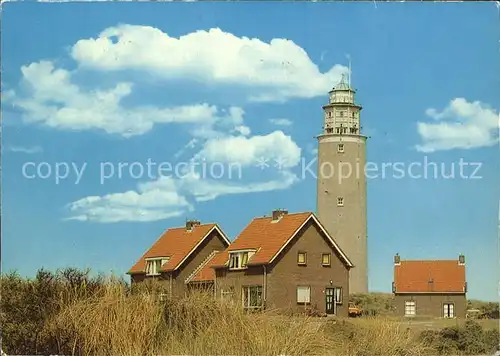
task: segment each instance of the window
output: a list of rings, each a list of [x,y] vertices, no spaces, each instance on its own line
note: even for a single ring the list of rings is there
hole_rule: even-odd
[[[331,264],[331,254],[329,253],[326,253],[322,254],[322,265],[325,266],[330,266]]]
[[[405,316],[415,316],[416,314],[416,302],[414,301],[405,301]]]
[[[221,297],[222,301],[231,301],[233,297],[234,293],[234,288],[232,287],[228,287],[230,288],[222,289],[221,290]]]
[[[444,303],[443,306],[444,310],[443,311],[443,317],[446,318],[454,318],[454,303]]]
[[[344,152],[344,144],[338,144],[338,152]]]
[[[310,303],[310,287],[308,286],[298,286],[297,289],[297,303],[303,304],[307,304]]]
[[[254,309],[261,308],[263,305],[262,292],[262,286],[258,285],[259,286],[244,286],[243,289],[243,307],[247,309]]]
[[[298,252],[297,259],[297,263],[300,265],[306,265],[307,261],[307,257],[306,252]]]
[[[339,134],[340,132],[340,128],[337,127],[336,129],[336,133]]]
[[[151,259],[146,259],[146,275],[151,276],[155,275],[159,275],[160,273],[161,266],[162,266],[168,262],[169,258],[153,258]]]
[[[342,304],[343,296],[342,290],[343,291],[341,287],[337,287],[339,288],[335,288],[335,303],[338,304]]]
[[[247,268],[247,264],[249,259],[255,252],[256,251],[240,251],[236,252],[230,252],[230,258],[229,269],[234,270]]]
[[[344,112],[342,111],[340,111],[340,117],[344,117]]]
[[[344,206],[344,198],[342,197],[338,197],[337,200],[337,206]]]

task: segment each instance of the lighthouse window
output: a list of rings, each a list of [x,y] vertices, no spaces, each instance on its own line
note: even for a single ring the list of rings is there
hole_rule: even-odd
[[[338,144],[338,152],[344,152],[344,144]]]
[[[344,198],[342,197],[338,197],[337,200],[337,206],[344,206]]]

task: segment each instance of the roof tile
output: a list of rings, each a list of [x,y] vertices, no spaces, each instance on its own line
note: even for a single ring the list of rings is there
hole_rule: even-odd
[[[394,272],[395,291],[401,293],[424,293],[428,292],[435,293],[464,293],[466,280],[465,269],[465,265],[460,265],[458,260],[416,260],[410,261],[401,261],[399,265],[395,265]]]
[[[130,274],[141,273],[145,273],[145,260],[148,258],[161,257],[170,257],[169,261],[162,267],[161,271],[172,271],[176,269],[181,261],[198,245],[217,224],[211,224],[204,224],[196,226],[191,232],[187,231],[185,227],[168,229],[138,261],[128,272]]]
[[[269,263],[272,259],[290,238],[306,221],[312,215],[311,211],[302,213],[286,214],[278,221],[273,223],[272,217],[255,218],[240,234],[237,238],[227,249],[216,256],[211,265],[215,267],[223,267],[228,260],[230,251],[245,249],[256,249],[257,251],[248,262],[248,265],[264,264]]]

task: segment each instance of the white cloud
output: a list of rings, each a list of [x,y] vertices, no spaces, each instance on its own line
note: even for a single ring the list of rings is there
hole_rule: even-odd
[[[42,152],[44,150],[39,146],[33,146],[29,147],[19,146],[8,146],[7,149],[9,151],[18,153],[33,154]]]
[[[193,206],[185,199],[188,195],[198,202],[209,201],[223,195],[263,192],[288,188],[299,179],[293,174],[286,171],[281,171],[276,179],[262,182],[250,183],[221,181],[214,179],[208,179],[192,172],[181,178],[163,177],[155,181],[139,184],[137,191],[130,191],[102,196],[90,196],[68,204],[68,209],[72,215],[67,220],[91,221],[103,223],[109,223],[125,221],[132,221],[139,222],[161,220],[182,215],[193,210]]]
[[[107,90],[100,90],[84,91],[76,85],[71,82],[72,73],[63,69],[56,69],[51,61],[42,61],[21,67],[23,82],[29,89],[31,95],[23,97],[11,91],[7,92],[7,100],[18,108],[24,109],[23,118],[25,122],[42,124],[51,127],[66,130],[78,130],[99,129],[111,134],[118,134],[127,137],[143,134],[151,130],[155,124],[176,123],[188,124],[201,123],[200,130],[209,130],[214,124],[230,126],[241,122],[244,111],[240,108],[232,107],[227,112],[216,107],[205,103],[196,105],[165,108],[160,108],[149,106],[142,106],[127,108],[122,105],[122,100],[126,98],[132,93],[133,84],[124,82],[118,83],[115,87]],[[200,135],[207,134],[200,131]]]
[[[293,124],[293,123],[291,120],[283,118],[279,118],[281,119],[271,119],[268,121],[272,124],[279,126],[289,126]]]
[[[253,101],[280,101],[295,97],[309,98],[325,94],[348,70],[345,66],[335,65],[324,73],[312,62],[305,50],[290,40],[275,38],[268,43],[256,38],[239,37],[215,27],[207,31],[201,30],[175,38],[154,27],[130,25],[121,25],[105,29],[95,38],[81,39],[72,47],[71,54],[81,67],[110,71],[133,69],[152,73],[157,77],[166,79],[177,78],[190,78],[203,83],[225,84],[252,87],[257,90],[250,95]]]
[[[182,215],[184,213],[193,209],[184,196],[179,195],[174,181],[170,178],[167,180],[163,180],[161,188],[139,186],[138,191],[129,191],[122,193],[116,193],[103,196],[89,196],[68,204],[68,208],[72,215],[68,220],[92,221],[105,223],[109,223],[123,221],[152,221],[165,219]]]
[[[457,98],[452,100],[449,104],[443,111],[439,112],[435,109],[427,109],[425,113],[436,121],[428,123],[420,122],[417,123],[418,132],[423,142],[422,144],[416,146],[416,149],[422,152],[432,152],[441,150],[462,149],[468,149],[491,146],[498,143],[499,117],[498,113],[487,105],[478,101],[470,102],[463,98]]]
[[[204,147],[196,158],[202,157],[212,162],[236,163],[242,166],[249,166],[254,165],[259,161],[263,159],[272,160],[281,160],[284,168],[294,167],[300,162],[301,150],[290,136],[285,135],[282,131],[275,131],[267,135],[247,137],[241,136],[235,136],[209,140],[205,143]]]

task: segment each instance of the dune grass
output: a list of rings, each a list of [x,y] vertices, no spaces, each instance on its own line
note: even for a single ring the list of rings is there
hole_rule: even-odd
[[[54,274],[43,270],[32,280],[24,279],[14,274],[2,276],[2,290],[0,314],[3,347],[7,354],[112,355],[236,355],[253,356],[284,355],[373,356],[412,356],[445,354],[450,351],[487,349],[497,341],[495,332],[485,333],[475,324],[463,329],[449,329],[444,332],[426,330],[425,338],[418,332],[412,332],[406,324],[389,317],[364,317],[357,319],[325,318],[281,314],[274,310],[253,313],[244,311],[238,303],[229,303],[214,299],[211,293],[193,292],[181,298],[158,298],[163,291],[162,285],[149,283],[131,286],[119,279],[92,277],[86,272],[69,269]]]
[[[160,301],[156,294],[149,291],[142,291],[130,294],[119,284],[107,283],[99,294],[65,305],[61,310],[46,326],[53,335],[62,335],[63,341],[71,339],[73,354],[92,355],[257,355],[298,355],[380,356],[425,355],[425,348],[408,334],[404,329],[385,320],[375,318],[354,324],[346,320],[337,320],[307,317],[285,317],[277,315],[275,311],[252,313],[246,312],[237,305],[223,304],[207,293],[193,292],[182,298]]]

